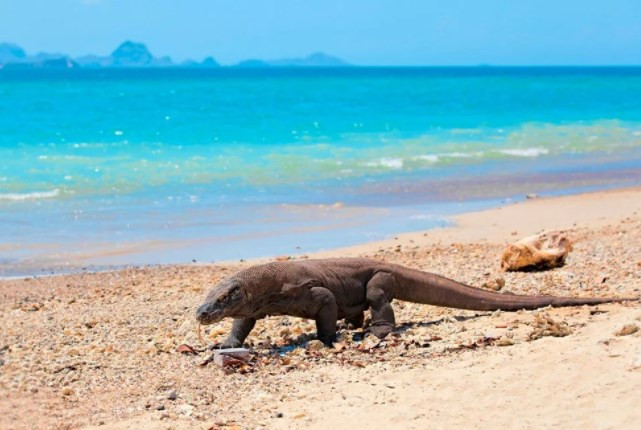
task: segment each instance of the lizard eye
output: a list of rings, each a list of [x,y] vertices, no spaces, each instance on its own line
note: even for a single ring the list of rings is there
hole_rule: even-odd
[[[243,291],[242,290],[239,285],[236,285],[232,287],[226,295],[227,297],[232,298],[236,298],[242,296]]]

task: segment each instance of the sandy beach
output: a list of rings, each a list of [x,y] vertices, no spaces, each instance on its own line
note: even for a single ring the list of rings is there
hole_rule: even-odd
[[[87,273],[0,281],[0,428],[7,429],[146,429],[289,429],[482,428],[641,429],[641,306],[639,302],[514,312],[474,312],[397,302],[393,303],[398,325],[396,335],[382,342],[352,340],[360,333],[342,328],[339,348],[314,350],[304,347],[315,335],[314,322],[288,317],[273,317],[259,322],[247,341],[254,351],[253,365],[230,373],[212,364],[201,366],[209,354],[205,347],[223,339],[231,325],[229,321],[203,329],[204,345],[198,338],[194,311],[208,289],[218,280],[256,262],[130,268],[113,272]],[[564,295],[580,297],[641,296],[641,187],[550,198],[537,198],[484,211],[456,216],[454,227],[399,235],[388,240],[292,258],[364,256],[434,272],[478,287],[504,280],[503,293]],[[499,258],[506,244],[537,232],[564,229],[575,244],[565,266],[547,272],[501,273]],[[182,343],[195,348],[196,355],[176,351]]]

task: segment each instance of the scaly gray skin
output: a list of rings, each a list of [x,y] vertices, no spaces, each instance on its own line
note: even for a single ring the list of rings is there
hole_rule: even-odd
[[[391,303],[395,299],[418,303],[463,309],[491,311],[496,310],[512,311],[522,309],[534,309],[547,306],[563,306],[588,305],[638,299],[634,298],[575,298],[544,296],[507,295],[471,287],[441,276],[375,260],[344,258],[269,263],[244,269],[215,286],[208,294],[204,303],[197,309],[197,319],[202,324],[211,324],[228,317],[234,318],[231,334],[220,347],[225,348],[240,347],[258,319],[271,315],[287,315],[316,320],[318,339],[330,346],[336,337],[336,322],[341,319],[355,327],[362,327],[365,310],[370,309],[372,321],[368,331],[382,339],[395,328],[395,318]]]

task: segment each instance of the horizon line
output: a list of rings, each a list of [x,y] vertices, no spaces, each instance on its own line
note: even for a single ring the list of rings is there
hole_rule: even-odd
[[[320,65],[314,66],[298,65],[272,65],[268,64],[260,67],[239,67],[239,63],[223,64],[212,67],[191,67],[176,63],[175,65],[143,66],[123,66],[79,67],[59,70],[155,70],[162,69],[166,70],[179,69],[202,70],[231,69],[254,70],[293,69],[343,69],[366,68],[403,68],[407,69],[416,68],[549,68],[553,67],[560,68],[579,68],[583,67],[602,68],[634,68],[641,67],[641,63],[637,64],[527,64],[433,64],[413,65],[403,64],[393,65],[371,64],[358,64],[350,63],[340,66],[326,66]],[[21,71],[28,70],[46,70],[50,71],[53,69],[42,68],[24,69],[20,68]],[[7,63],[8,65],[17,63]],[[3,70],[2,64],[0,70]]]

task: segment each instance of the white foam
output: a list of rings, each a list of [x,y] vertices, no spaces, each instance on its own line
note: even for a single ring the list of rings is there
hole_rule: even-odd
[[[427,155],[421,155],[414,158],[416,159],[426,161],[430,163],[435,163],[439,161],[439,155],[429,154]]]
[[[450,153],[432,154],[420,155],[413,158],[415,160],[421,160],[426,161],[430,163],[437,163],[443,158],[477,158],[482,156],[484,152],[448,152]]]
[[[369,162],[365,163],[366,166],[375,167],[383,167],[397,169],[401,169],[403,166],[403,160],[399,158],[382,158],[373,162]]]
[[[57,197],[60,193],[59,189],[55,189],[50,191],[41,191],[25,193],[0,193],[0,200],[20,201],[53,198]]]
[[[537,156],[548,154],[549,150],[545,148],[537,147],[532,148],[516,149],[507,149],[499,150],[499,152],[508,155],[519,157],[539,157]]]
[[[462,152],[456,152],[446,153],[442,154],[442,156],[452,158],[470,158],[481,157],[484,153],[479,151],[477,152],[464,153]]]

